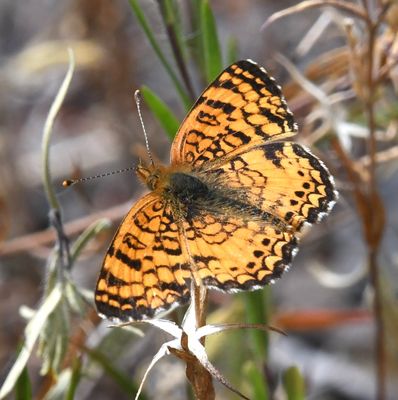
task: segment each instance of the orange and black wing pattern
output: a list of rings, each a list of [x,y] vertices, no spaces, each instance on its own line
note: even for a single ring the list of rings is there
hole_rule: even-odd
[[[298,231],[306,224],[312,224],[320,221],[332,208],[337,198],[333,179],[325,165],[305,147],[293,142],[270,142],[245,151],[228,159],[221,165],[206,171],[206,179],[217,180],[228,190],[239,192],[244,202],[283,221],[293,232]]]
[[[278,85],[262,68],[249,59],[231,65],[204,91],[180,127],[172,146],[170,167],[152,167],[145,169],[144,180],[153,191],[137,202],[121,224],[106,255],[98,281],[95,296],[98,312],[107,318],[124,321],[151,318],[160,312],[189,300],[189,279],[200,280],[209,287],[226,291],[253,290],[273,281],[289,268],[298,246],[297,234],[304,225],[318,222],[330,211],[337,198],[332,177],[324,164],[304,146],[283,140],[294,135],[297,128]]]
[[[130,211],[121,224],[105,257],[96,288],[95,301],[99,314],[115,321],[139,320],[152,317],[161,311],[169,309],[171,306],[184,303],[189,299],[189,290],[185,281],[191,276],[186,254],[180,240],[179,228],[175,222],[170,208],[160,197],[151,193],[141,198]]]
[[[186,238],[192,265],[205,285],[224,291],[249,290],[257,289],[277,279],[289,268],[298,248],[297,232],[306,224],[316,223],[329,212],[337,197],[332,179],[328,171],[321,161],[301,145],[289,142],[271,142],[246,151],[230,158],[223,165],[204,171],[199,171],[200,180],[213,188],[207,198],[200,199],[191,210],[184,225],[184,234]]]
[[[283,272],[288,268],[297,250],[297,240],[292,233],[283,230],[261,219],[248,220],[240,215],[234,216],[223,216],[215,214],[198,216],[185,225],[185,230],[191,261],[201,280],[206,286],[228,292],[243,290],[254,290],[262,287],[280,277]]]
[[[173,143],[171,153],[171,160],[172,164],[188,163],[194,167],[216,159],[231,155],[236,151],[240,152],[255,145],[274,140],[279,140],[294,135],[297,130],[292,114],[288,108],[280,88],[272,78],[264,70],[251,60],[242,60],[230,66],[222,72],[210,86],[203,92],[182,124]]]

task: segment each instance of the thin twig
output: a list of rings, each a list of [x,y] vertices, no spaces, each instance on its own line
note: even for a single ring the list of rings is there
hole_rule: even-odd
[[[59,253],[59,258],[61,267],[58,271],[59,278],[63,279],[65,270],[70,268],[71,264],[68,239],[64,232],[62,220],[61,210],[52,181],[50,165],[50,142],[53,130],[55,119],[62,105],[71,82],[73,75],[75,65],[74,54],[71,48],[68,49],[69,59],[69,64],[67,72],[63,81],[51,106],[43,128],[42,145],[42,155],[43,183],[47,199],[50,207],[49,216],[50,223],[57,234],[57,249]]]
[[[368,219],[364,223],[369,224],[370,234],[368,237],[368,259],[370,280],[374,291],[373,311],[376,325],[375,346],[377,365],[377,400],[384,400],[386,395],[385,379],[386,373],[386,359],[384,341],[384,328],[383,313],[382,296],[379,277],[379,266],[377,261],[379,246],[384,226],[384,214],[383,205],[378,194],[376,172],[376,163],[377,145],[376,140],[375,103],[375,99],[374,95],[376,91],[374,72],[375,45],[377,37],[377,30],[379,22],[382,19],[379,17],[376,22],[372,22],[370,13],[367,20],[368,35],[367,64],[367,82],[368,86],[365,101],[365,107],[367,116],[369,131],[368,151],[370,156],[369,173],[369,187],[368,198],[370,210],[372,210],[367,217]],[[369,13],[369,9],[365,10]]]
[[[49,110],[47,118],[46,118],[43,130],[42,143],[42,155],[43,159],[42,164],[42,175],[43,183],[46,195],[50,208],[54,210],[61,210],[52,184],[50,169],[50,140],[55,119],[63,102],[72,79],[75,65],[74,55],[71,49],[68,49],[69,59],[69,66],[65,77]]]
[[[192,386],[196,400],[210,400],[215,399],[215,394],[211,375],[207,369],[203,367],[199,361],[196,358],[186,361],[186,375]],[[195,301],[196,329],[206,325],[207,293],[207,289],[201,282],[197,285],[193,280],[194,299]],[[204,336],[201,340],[203,346],[205,343],[205,339]]]
[[[394,161],[398,159],[398,145],[389,148],[385,150],[379,151],[376,155],[376,160],[378,165],[381,163],[389,162],[390,161]],[[358,167],[359,168],[369,168],[370,163],[370,159],[369,155],[366,155],[362,157],[357,161]]]
[[[169,13],[166,9],[167,6],[164,0],[159,0],[158,2],[160,7],[161,13],[166,29],[166,30],[176,63],[179,70],[192,102],[194,102],[195,98],[196,98],[192,83],[186,65],[185,60],[182,53],[178,39],[175,28],[175,24],[171,21],[170,22]]]
[[[379,72],[379,76],[377,78],[375,82],[377,85],[383,82],[384,80],[394,67],[398,66],[398,58],[396,58],[396,59],[389,63],[384,65],[380,70]]]
[[[303,1],[296,5],[275,13],[265,21],[261,27],[261,30],[264,30],[269,27],[272,23],[281,18],[291,14],[303,11],[308,9],[329,6],[331,6],[346,12],[352,15],[360,18],[366,21],[369,17],[368,14],[361,8],[354,4],[349,3],[345,1],[337,0],[306,0],[308,1]]]
[[[32,251],[41,246],[46,246],[52,244],[57,239],[53,228],[48,228],[48,229],[12,239],[0,245],[0,256],[7,256],[26,251]],[[129,201],[107,209],[89,215],[64,224],[64,232],[69,237],[76,235],[84,231],[91,224],[101,218],[107,218],[113,221],[120,221],[123,216],[125,215],[132,204],[131,199]]]
[[[368,207],[368,204],[366,196],[362,188],[362,184],[361,177],[356,170],[354,162],[348,156],[342,146],[339,140],[333,139],[331,143],[337,155],[347,174],[347,176],[352,186],[353,190],[354,199],[356,203],[357,210],[362,220],[362,221],[366,221],[368,216],[371,212]],[[367,235],[368,236],[365,225],[364,228],[364,234],[367,239]]]
[[[367,0],[361,0],[362,6],[368,16],[370,15],[370,13],[368,4]]]

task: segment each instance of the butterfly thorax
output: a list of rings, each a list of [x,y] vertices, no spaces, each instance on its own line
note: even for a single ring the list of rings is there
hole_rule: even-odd
[[[141,164],[136,169],[138,177],[151,191],[155,192],[163,199],[172,206],[173,210],[177,216],[182,217],[199,202],[208,202],[212,196],[212,189],[209,185],[209,182],[205,182],[201,177],[193,171],[182,166],[175,166],[167,167],[159,165],[155,165],[145,166]]]
[[[207,186],[197,177],[193,174],[190,174],[188,169],[181,166],[172,166],[168,167],[160,165],[153,165],[147,166],[139,164],[136,170],[136,172],[140,180],[152,191],[156,192],[163,197],[168,197],[168,195],[185,202],[196,192],[199,196],[205,190],[207,190]]]

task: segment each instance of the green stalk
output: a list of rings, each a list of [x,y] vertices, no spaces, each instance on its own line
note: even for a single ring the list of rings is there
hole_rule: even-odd
[[[145,101],[149,108],[172,141],[180,125],[179,121],[171,110],[151,89],[146,86],[142,86],[140,90]]]
[[[69,65],[67,73],[55,98],[51,106],[43,130],[42,149],[43,161],[42,159],[43,172],[43,180],[45,192],[51,209],[58,211],[60,211],[60,207],[51,181],[51,177],[49,161],[49,152],[50,142],[54,121],[64,100],[73,75],[75,64],[74,55],[71,49],[68,47],[69,61]]]
[[[139,4],[137,0],[129,0],[130,5],[137,18],[137,19],[148,39],[152,47],[172,81],[183,103],[186,110],[189,110],[191,106],[191,99],[185,91],[182,85],[174,72],[174,70],[168,62],[159,45]]]
[[[269,325],[269,301],[270,291],[267,287],[262,290],[244,293],[243,295],[246,308],[246,319],[248,324],[261,324],[265,326]],[[249,334],[253,357],[257,368],[260,368],[265,365],[268,355],[269,334],[265,331],[255,330],[250,330]],[[267,398],[269,397],[268,386],[264,376],[257,371],[253,373],[253,368],[250,368],[251,372],[248,376],[254,389],[257,394],[266,393]],[[259,379],[261,375],[263,379]]]
[[[191,99],[192,104],[196,98],[191,80],[187,69],[185,54],[186,56],[185,42],[182,37],[181,32],[181,27],[178,23],[178,19],[179,15],[178,10],[172,0],[160,0],[159,2],[162,15],[168,36],[169,42],[170,43],[175,61],[187,90]]]
[[[203,54],[205,65],[205,70],[207,82],[208,83],[212,82],[218,75],[222,69],[222,59],[220,43],[218,39],[216,23],[208,0],[203,0],[200,9],[200,23],[202,38]]]
[[[290,367],[284,372],[282,382],[287,396],[287,400],[305,400],[305,384],[304,379],[299,370],[296,366]]]

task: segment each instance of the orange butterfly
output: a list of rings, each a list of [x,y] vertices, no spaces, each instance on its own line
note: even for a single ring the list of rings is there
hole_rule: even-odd
[[[151,318],[160,311],[189,300],[189,280],[193,278],[209,287],[228,292],[257,289],[279,277],[290,265],[298,247],[295,234],[307,223],[315,223],[330,211],[337,197],[332,177],[323,163],[306,148],[296,143],[283,141],[297,132],[297,126],[278,85],[265,71],[252,61],[244,60],[229,66],[201,95],[181,125],[172,145],[170,166],[152,165],[139,165],[136,170],[139,177],[151,191],[134,205],[121,224],[106,255],[96,288],[95,299],[99,314],[110,319],[124,321]]]

